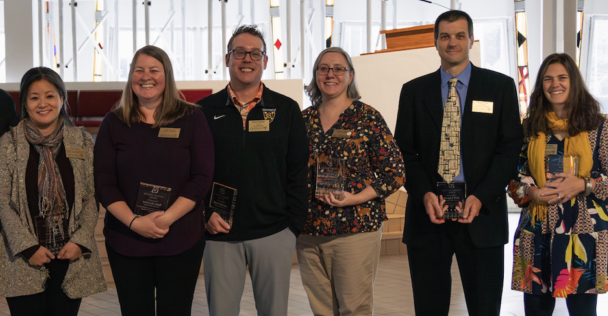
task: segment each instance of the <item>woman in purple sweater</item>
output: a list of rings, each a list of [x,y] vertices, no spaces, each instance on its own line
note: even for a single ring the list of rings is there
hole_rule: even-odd
[[[98,198],[107,211],[104,232],[109,260],[117,289],[122,315],[154,315],[156,306],[156,315],[190,315],[193,297],[204,248],[204,198],[210,188],[214,164],[214,150],[212,137],[203,113],[193,104],[180,100],[170,60],[165,52],[155,46],[146,46],[137,51],[132,61],[128,81],[118,108],[105,117],[100,128],[95,145],[95,179]]]

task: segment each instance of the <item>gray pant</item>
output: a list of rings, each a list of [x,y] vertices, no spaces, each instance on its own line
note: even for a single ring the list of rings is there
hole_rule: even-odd
[[[269,236],[253,240],[238,242],[216,241],[207,241],[203,257],[204,267],[204,277],[210,316],[238,316],[240,309],[240,303],[244,288],[247,266],[251,276],[255,302],[258,315],[265,316],[286,316],[287,312],[291,268],[296,241],[296,236],[287,228],[282,231]]]

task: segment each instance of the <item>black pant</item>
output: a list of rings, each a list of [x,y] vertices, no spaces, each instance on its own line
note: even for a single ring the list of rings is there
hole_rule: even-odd
[[[504,246],[485,248],[479,248],[475,247],[470,237],[467,224],[451,222],[446,222],[439,242],[429,247],[415,247],[408,245],[407,249],[413,290],[415,313],[420,316],[447,316],[449,311],[452,281],[451,276],[452,256],[456,255],[469,315],[474,316],[498,316],[500,312],[504,270]]]
[[[525,315],[530,316],[551,316],[553,313],[555,305],[555,298],[549,293],[542,295],[535,295],[524,293],[524,299]],[[569,313],[570,316],[597,316],[596,308],[597,306],[597,294],[576,294],[574,295],[568,295],[566,301]]]
[[[49,272],[49,277],[46,282],[45,287],[45,291],[37,294],[6,298],[9,309],[12,316],[77,316],[82,299],[71,299],[64,293],[61,287],[69,266],[69,260],[52,259],[51,262],[45,265]]]
[[[171,256],[129,257],[118,253],[112,249],[110,245],[106,243],[106,247],[110,264],[116,287],[122,315],[127,316],[148,316],[153,315],[190,316],[191,312],[194,293],[201,264],[205,244],[204,237],[198,243],[183,253]]]

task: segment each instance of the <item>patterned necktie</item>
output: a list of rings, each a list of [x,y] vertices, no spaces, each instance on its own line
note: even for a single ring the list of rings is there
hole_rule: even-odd
[[[449,80],[450,87],[448,97],[444,107],[441,134],[441,143],[439,157],[438,173],[442,176],[445,182],[449,183],[460,174],[460,169],[460,116],[461,114],[459,98],[456,90],[457,78],[453,78]]]

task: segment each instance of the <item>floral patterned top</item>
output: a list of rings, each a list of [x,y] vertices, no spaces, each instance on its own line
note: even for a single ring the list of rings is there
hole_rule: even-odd
[[[385,208],[385,198],[400,188],[405,182],[403,157],[386,123],[378,111],[370,106],[355,100],[340,116],[337,122],[325,133],[320,120],[318,106],[312,106],[303,111],[309,142],[310,157],[308,167],[309,208],[307,222],[302,233],[315,236],[333,236],[352,233],[377,231],[387,218]],[[379,197],[359,205],[338,208],[328,205],[315,198],[316,161],[327,157],[343,159],[345,163],[344,182],[344,190],[353,194],[361,193],[369,184]],[[344,138],[332,137],[335,129],[352,131],[351,136]]]
[[[526,194],[527,190],[536,183],[529,170],[528,163],[528,147],[530,139],[526,137],[520,156],[519,177],[511,181],[508,192],[514,200],[523,209],[515,236],[512,289],[536,295],[551,293],[553,297],[566,297],[572,294],[594,294],[605,293],[608,267],[608,120],[601,127],[600,140],[597,130],[587,132],[593,154],[593,165],[590,176],[596,181],[592,193],[586,197],[577,196],[566,203],[548,206],[546,219],[533,222],[528,207],[531,199]],[[564,142],[549,133],[546,137],[546,143],[557,145],[559,155],[564,155]]]

